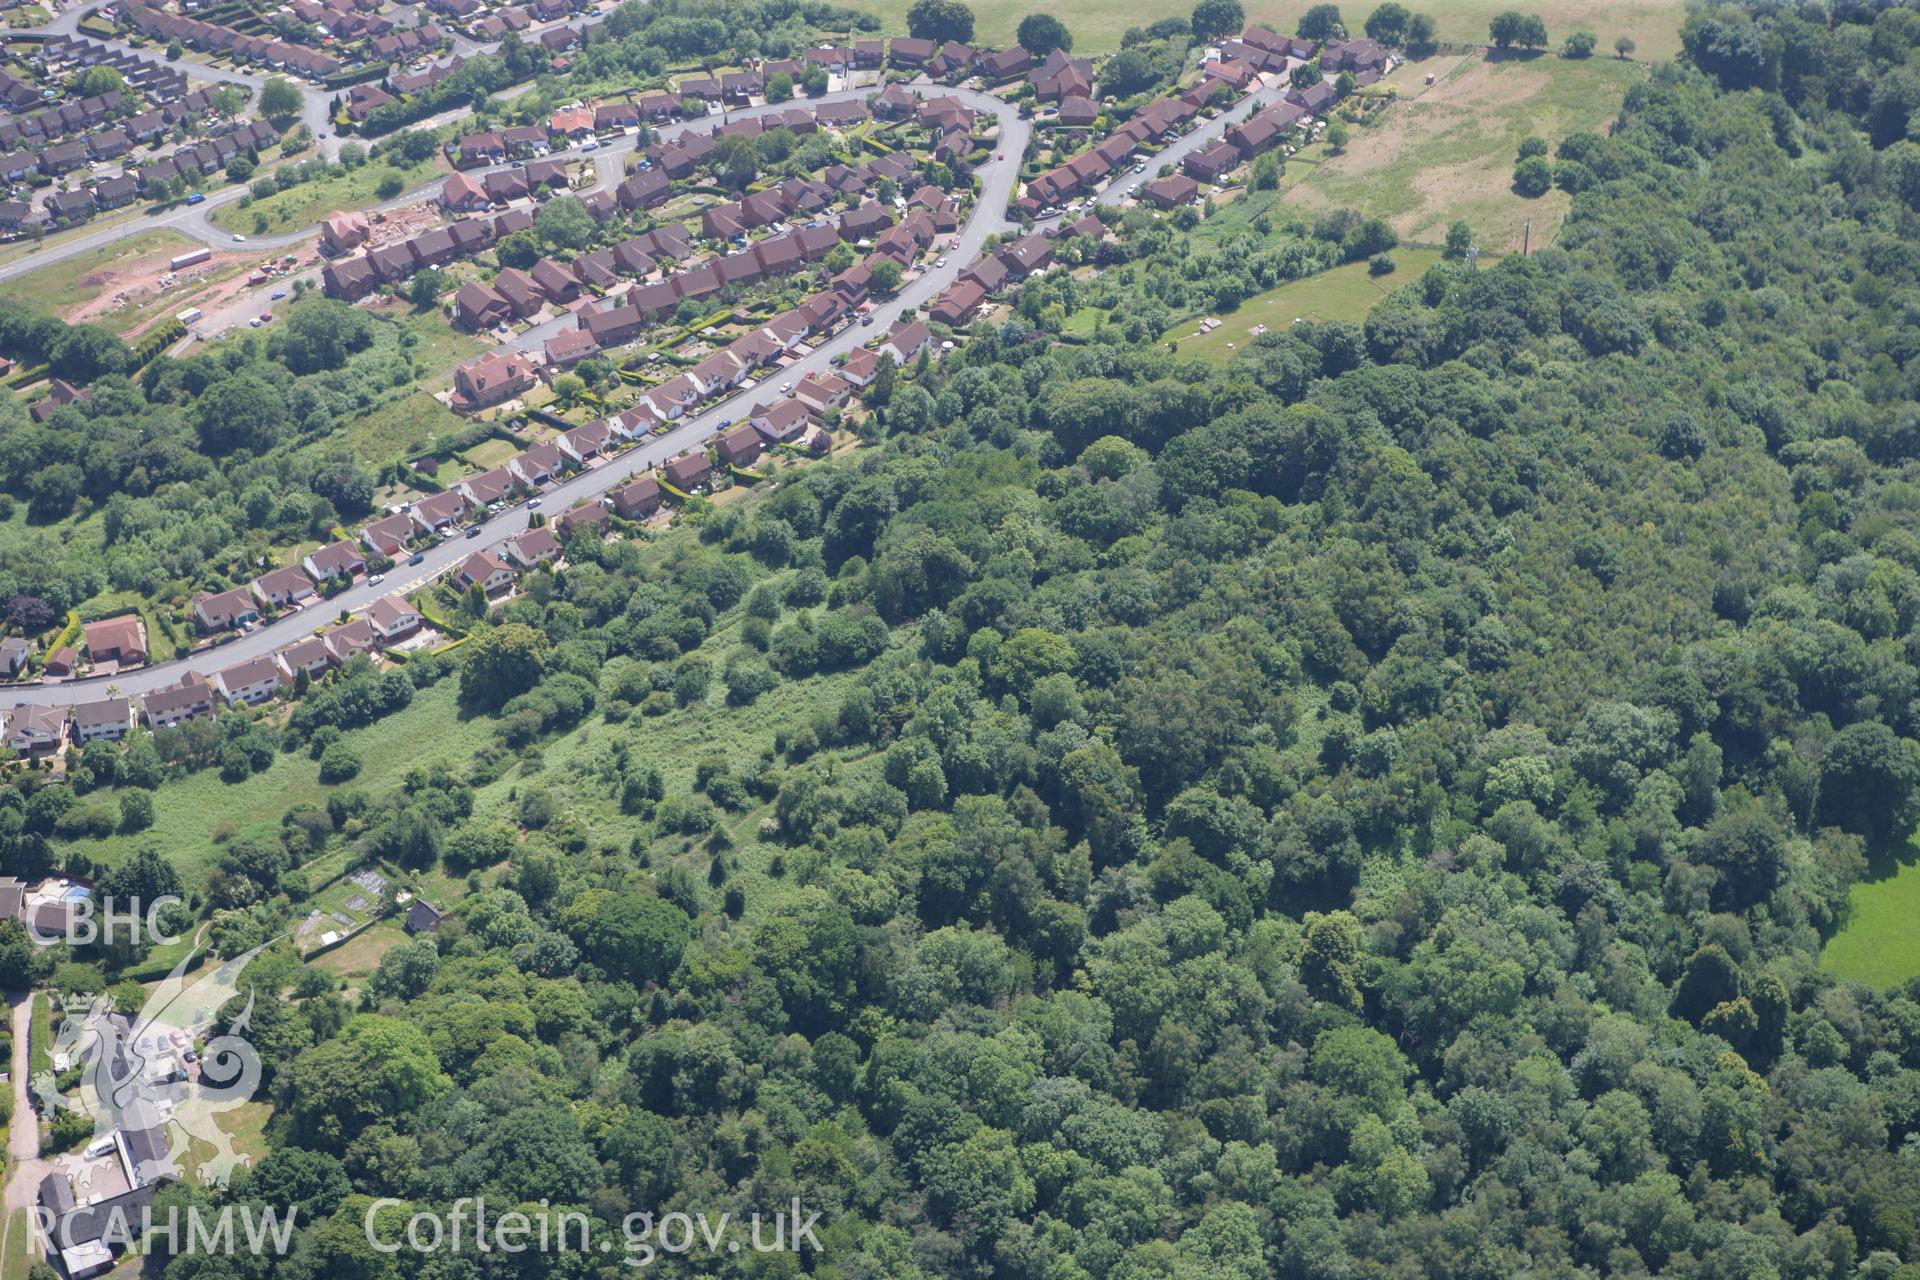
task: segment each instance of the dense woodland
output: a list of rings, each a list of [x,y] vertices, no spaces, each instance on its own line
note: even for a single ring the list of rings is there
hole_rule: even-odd
[[[1549,140],[1580,191],[1558,243],[1525,259],[1445,263],[1353,325],[1270,332],[1224,367],[1170,353],[1150,319],[1172,281],[1263,285],[1372,248],[1359,224],[1272,226],[1226,246],[1128,225],[1097,282],[1040,284],[1016,317],[889,390],[881,443],[655,543],[586,544],[490,620],[452,665],[476,748],[465,770],[420,770],[391,795],[343,785],[286,820],[280,845],[237,841],[208,892],[223,950],[263,941],[300,913],[287,867],[341,844],[401,868],[444,867],[474,884],[441,931],[390,951],[354,1005],[277,949],[256,960],[252,1038],[267,1057],[275,1153],[223,1193],[176,1187],[166,1197],[299,1205],[309,1219],[290,1258],[156,1258],[165,1280],[621,1275],[617,1256],[378,1255],[361,1232],[369,1196],[444,1206],[459,1196],[580,1206],[612,1224],[632,1208],[823,1209],[823,1254],[658,1260],[667,1273],[1010,1277],[1014,1280],[1586,1276],[1834,1278],[1920,1276],[1920,982],[1885,993],[1836,983],[1816,962],[1854,883],[1903,857],[1920,808],[1920,225],[1909,104],[1920,20],[1843,10],[1831,30],[1783,13],[1695,15],[1683,67],[1633,89],[1611,134]],[[858,671],[762,758],[702,760],[690,791],[668,788],[648,746],[653,716],[751,717],[776,688]],[[279,745],[316,752],[442,675],[348,674],[301,704]],[[584,724],[598,749],[582,776],[519,788],[512,810],[476,812],[474,794]],[[59,861],[61,801],[11,792],[0,815],[11,859]],[[1081,288],[1145,319],[1051,340]],[[647,822],[641,838],[607,843],[566,802],[590,793]],[[126,754],[162,790],[179,738]],[[170,882],[157,855],[116,872],[130,889]],[[752,840],[737,840],[728,815],[759,812]]]

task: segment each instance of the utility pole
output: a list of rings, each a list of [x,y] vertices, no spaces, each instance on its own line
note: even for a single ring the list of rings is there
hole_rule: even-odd
[[[1530,249],[1530,238],[1531,220],[1527,219],[1523,224],[1523,243],[1522,256],[1528,256]]]

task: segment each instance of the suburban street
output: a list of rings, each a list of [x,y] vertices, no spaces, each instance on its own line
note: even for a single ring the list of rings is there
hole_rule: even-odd
[[[353,613],[389,593],[410,591],[441,576],[481,549],[494,549],[529,526],[530,510],[522,505],[493,516],[481,538],[454,537],[427,550],[421,563],[399,567],[378,587],[365,582],[299,612],[292,612],[212,649],[129,673],[10,688],[13,706],[68,703],[105,696],[108,689],[132,696],[174,683],[191,671],[204,676],[287,646],[345,610]],[[946,268],[927,267],[903,287],[873,329],[850,325],[769,378],[784,382],[830,371],[835,358],[884,332],[894,316],[928,304],[969,268],[991,235],[1017,227],[1006,215],[1033,127],[1008,102],[976,90],[919,84],[923,91],[950,95],[999,121],[993,158],[979,167],[979,198],[958,237],[960,248],[945,250]],[[744,388],[713,407],[681,419],[671,430],[541,492],[541,506],[550,517],[584,501],[596,501],[637,474],[707,441],[721,425],[771,396],[768,390]],[[1282,99],[1284,87],[1261,90],[1176,140],[1151,161],[1152,172],[1212,145],[1235,122]],[[210,222],[211,212],[241,197],[246,187],[233,185],[201,202],[146,219],[145,226],[168,226],[210,244],[230,244],[233,235]],[[784,104],[754,107],[659,127],[660,139],[792,107],[864,99],[872,90],[857,88]],[[114,226],[0,267],[0,281],[127,236],[128,226]],[[638,140],[628,135],[588,152],[575,148],[552,153],[558,159],[594,159],[601,184],[615,183]],[[517,349],[534,349],[577,320],[565,315],[541,323],[506,342]],[[1134,176],[1123,170],[1091,199],[1103,204],[1124,201]],[[438,196],[444,177],[374,207],[387,210]],[[249,236],[249,248],[274,249],[305,240],[317,227],[276,236]],[[68,10],[43,31],[77,26],[80,10]]]
[[[967,89],[939,89],[996,118],[1000,130],[990,160],[975,169],[981,183],[978,199],[958,236],[960,247],[945,251],[946,268],[926,268],[875,315],[883,317],[872,328],[850,325],[812,348],[783,370],[769,371],[761,382],[682,420],[667,432],[546,489],[541,496],[543,514],[553,518],[583,500],[595,501],[633,476],[705,442],[725,419],[745,418],[745,409],[775,394],[763,383],[793,381],[831,372],[835,358],[886,332],[894,315],[930,304],[980,254],[989,236],[1017,227],[1006,215],[1032,128],[1007,101]],[[340,610],[358,611],[385,594],[409,591],[449,570],[480,549],[494,549],[529,526],[530,509],[523,504],[492,517],[480,538],[453,537],[426,551],[422,564],[397,566],[379,586],[364,582],[303,611],[291,612],[232,641],[177,660],[124,673],[45,685],[12,687],[0,695],[14,705],[67,705],[116,693],[136,696],[176,682],[190,671],[206,676],[243,661],[270,653],[335,620]]]
[[[1094,198],[1097,203],[1113,205],[1127,197],[1129,187],[1137,181],[1143,184],[1163,167],[1171,165],[1177,172],[1186,157],[1216,143],[1232,125],[1242,122],[1249,116],[1281,101],[1285,92],[1285,87],[1274,87],[1257,91],[1211,119],[1204,122],[1166,147],[1149,161],[1145,175],[1135,175],[1128,171],[1119,172]]]
[[[123,222],[50,244],[23,259],[0,266],[0,280],[14,278],[52,262],[109,245],[141,229],[168,229],[209,244],[232,243],[232,233],[213,224],[210,214],[247,194],[247,184],[234,184],[210,193],[202,204],[177,207],[135,222]],[[318,155],[335,159],[343,142],[355,140],[336,135],[328,110],[330,95],[311,84],[289,76],[302,95],[300,119],[311,131]],[[153,58],[161,53],[150,44],[144,48],[79,30],[79,23],[93,10],[91,5],[76,5],[61,12],[46,24],[25,30],[0,33],[16,39],[23,35],[68,36],[90,40],[116,50]],[[185,54],[171,63],[192,79],[245,86],[257,97],[268,76],[214,65],[193,54]],[[249,238],[247,243],[263,250],[287,246],[314,234],[312,228],[294,232]],[[438,188],[440,179],[374,207],[384,209],[412,203]],[[455,53],[464,57],[493,52],[499,43],[481,44],[455,36]],[[415,128],[443,125],[472,114],[468,105],[411,125]],[[499,99],[508,99],[532,87],[531,81],[494,95]],[[595,15],[579,15],[551,26],[579,27]]]
[[[93,12],[94,6],[82,4],[68,7],[42,26],[5,33],[15,37],[25,34],[80,38],[153,60],[164,61],[164,45],[157,48],[150,42],[144,48],[79,30],[79,23]],[[301,90],[303,107],[300,118],[312,131],[319,150],[330,158],[336,153],[341,140],[325,136],[333,132],[327,112],[329,97],[310,84],[291,76],[287,77]],[[253,90],[256,102],[258,91],[268,77],[208,63],[196,55],[184,54],[170,64],[192,79],[238,85]]]

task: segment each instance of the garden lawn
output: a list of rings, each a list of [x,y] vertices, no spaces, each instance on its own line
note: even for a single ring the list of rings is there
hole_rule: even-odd
[[[1349,263],[1248,298],[1236,311],[1218,314],[1223,323],[1210,333],[1198,333],[1198,320],[1186,320],[1163,335],[1163,341],[1178,342],[1180,354],[1224,362],[1249,345],[1256,336],[1249,331],[1263,323],[1269,330],[1285,330],[1296,320],[1361,322],[1369,310],[1391,291],[1415,280],[1442,258],[1439,250],[1398,248],[1392,252],[1398,269],[1385,275],[1373,276],[1366,262]]]
[[[29,1075],[37,1075],[52,1070],[53,1021],[51,1000],[48,994],[41,992],[33,997],[29,1028]]]
[[[1048,12],[1059,18],[1075,36],[1075,53],[1104,53],[1116,50],[1127,27],[1143,27],[1170,15],[1186,16],[1191,5],[1172,7],[1141,0],[969,0],[975,16],[975,41],[1004,48],[1013,43],[1019,21],[1030,12]],[[1555,49],[1569,32],[1583,28],[1598,37],[1601,50],[1610,54],[1615,38],[1625,34],[1636,42],[1635,58],[1672,58],[1679,52],[1678,29],[1686,14],[1682,0],[1536,0],[1519,8],[1542,16]],[[1425,0],[1407,7],[1434,16],[1440,41],[1486,44],[1490,18],[1514,6],[1510,0]],[[1246,19],[1290,34],[1313,0],[1245,0]],[[879,15],[888,34],[905,34],[910,0],[848,0],[852,9]],[[1347,22],[1356,35],[1374,6],[1372,2],[1341,6]]]
[[[1920,915],[1920,861],[1907,861],[1899,864],[1891,876],[1854,885],[1850,895],[1851,910],[1846,925],[1827,942],[1822,954],[1822,965],[1840,978],[1857,980],[1882,990],[1920,974],[1920,933],[1912,925]]]
[[[346,980],[355,990],[375,970],[384,954],[408,940],[405,930],[396,920],[387,920],[373,926],[346,943],[308,961],[308,965]]]
[[[1520,250],[1530,221],[1532,248],[1546,246],[1571,207],[1571,197],[1558,189],[1529,200],[1511,190],[1518,143],[1531,134],[1553,144],[1570,132],[1603,132],[1617,114],[1626,89],[1645,75],[1645,66],[1600,57],[1577,62],[1554,57],[1493,59],[1477,56],[1435,57],[1396,73],[1404,99],[1376,113],[1368,126],[1353,126],[1351,139],[1340,155],[1328,155],[1287,190],[1286,205],[1306,214],[1347,207],[1390,221],[1403,240],[1440,244],[1450,223],[1465,219],[1473,228],[1484,253],[1497,254]],[[1438,77],[1434,87],[1421,88],[1425,73]]]
[[[460,456],[468,466],[478,470],[486,470],[503,465],[520,452],[518,445],[512,441],[498,438],[490,438],[462,452]]]

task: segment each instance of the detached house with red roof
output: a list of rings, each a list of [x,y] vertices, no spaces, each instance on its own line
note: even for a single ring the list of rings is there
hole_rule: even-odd
[[[365,570],[365,559],[353,542],[344,540],[317,549],[303,559],[303,565],[309,575],[317,582],[324,582],[336,576],[341,576],[349,579]]]
[[[423,622],[422,615],[402,596],[392,594],[376,600],[366,609],[365,617],[382,644],[392,644],[404,640],[419,631]]]
[[[404,511],[377,519],[364,526],[361,531],[361,540],[373,553],[391,559],[399,556],[417,532],[411,516]]]
[[[253,595],[264,605],[280,607],[301,603],[315,596],[313,583],[301,569],[290,565],[269,571],[249,584]]]
[[[457,411],[468,412],[499,403],[531,389],[538,380],[530,361],[521,352],[493,350],[458,366],[455,372],[455,386],[450,405]]]
[[[489,596],[511,587],[513,580],[513,571],[510,565],[488,551],[480,551],[467,558],[453,574],[454,583],[463,591],[478,587]]]
[[[505,543],[506,557],[523,568],[530,569],[559,558],[561,547],[555,535],[546,527],[527,529]]]
[[[237,587],[218,593],[202,591],[193,595],[191,609],[194,621],[203,631],[211,633],[231,629],[259,619],[259,609],[251,592],[245,587]]]
[[[136,613],[87,623],[83,627],[83,634],[88,652],[95,663],[114,661],[123,667],[145,663],[149,657],[145,625]]]
[[[713,471],[711,464],[704,453],[693,453],[671,460],[661,471],[666,482],[682,492],[691,494],[696,492],[711,480]]]

